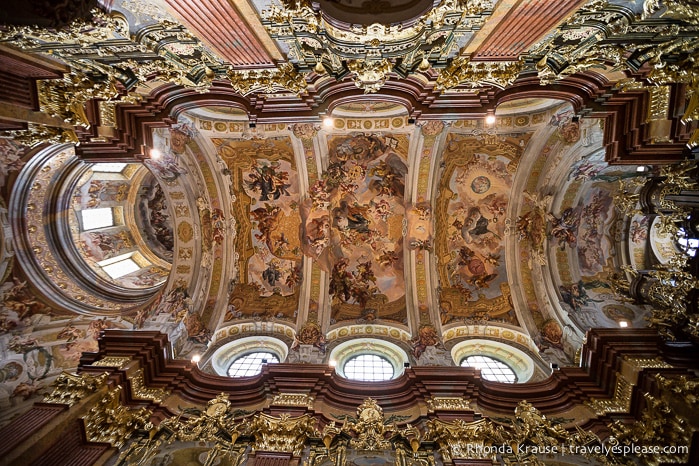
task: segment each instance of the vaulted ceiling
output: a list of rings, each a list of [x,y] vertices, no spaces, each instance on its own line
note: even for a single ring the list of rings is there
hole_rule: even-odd
[[[266,333],[307,344],[333,343],[352,337],[377,336],[404,345],[418,364],[452,364],[449,348],[466,337],[498,340],[541,356],[539,377],[545,376],[545,361],[571,365],[587,328],[617,326],[620,319],[641,327],[647,309],[618,300],[606,279],[648,248],[641,235],[629,241],[629,223],[612,206],[621,180],[637,177],[637,163],[664,163],[681,158],[694,131],[687,96],[696,84],[687,73],[696,54],[698,17],[687,4],[526,0],[414,2],[388,1],[366,12],[349,2],[208,0],[105,1],[94,22],[73,23],[65,33],[19,25],[3,27],[7,60],[18,61],[17,50],[61,61],[73,70],[62,80],[39,82],[39,108],[54,121],[28,113],[29,129],[16,135],[31,140],[41,128],[57,142],[77,141],[81,144],[38,150],[20,180],[27,186],[14,205],[21,207],[72,197],[75,211],[91,208],[87,178],[58,193],[50,177],[95,162],[129,162],[142,171],[129,186],[124,210],[138,200],[141,214],[123,216],[132,231],[158,231],[172,242],[134,241],[168,273],[166,281],[143,282],[136,297],[123,283],[101,289],[49,265],[66,259],[51,257],[51,240],[21,231],[26,276],[41,290],[43,301],[54,302],[56,322],[74,313],[105,317],[103,327],[162,329],[169,332],[182,358],[239,335]],[[322,336],[302,332],[315,324],[322,329]],[[408,3],[413,13],[396,16]]]

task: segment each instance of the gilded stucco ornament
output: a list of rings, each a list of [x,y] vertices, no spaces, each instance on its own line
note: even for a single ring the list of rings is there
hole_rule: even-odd
[[[30,147],[35,145],[44,143],[59,144],[67,143],[78,144],[79,142],[77,135],[74,130],[55,126],[48,126],[32,124],[28,124],[27,130],[14,130],[3,133],[11,138],[14,142],[20,145]]]
[[[453,59],[447,67],[441,71],[437,79],[437,87],[440,89],[450,89],[462,84],[466,85],[473,88],[489,85],[494,85],[503,88],[513,83],[525,66],[523,61],[490,62],[482,61],[471,61],[469,57],[458,57]]]
[[[469,411],[473,409],[470,404],[470,400],[463,397],[432,397],[426,400],[428,411],[433,412],[437,410],[460,411]]]
[[[522,400],[515,409],[513,422],[509,425],[496,424],[488,418],[469,422],[459,419],[449,422],[438,419],[428,421],[425,439],[436,442],[443,457],[447,462],[457,458],[482,459],[495,459],[499,456],[504,465],[520,465],[545,466],[540,454],[541,452],[586,445],[599,445],[599,440],[594,434],[578,429],[572,433],[549,419],[531,404]],[[595,456],[587,450],[585,456]],[[600,455],[597,460],[605,460]]]
[[[278,417],[271,416],[263,413],[257,413],[251,421],[245,424],[245,434],[253,437],[252,449],[256,451],[284,452],[291,453],[295,456],[300,456],[306,442],[311,438],[320,438],[320,433],[316,428],[317,420],[307,414],[299,417],[291,417],[287,412]]]
[[[131,386],[132,396],[136,399],[150,400],[157,403],[161,403],[170,396],[170,392],[162,388],[147,387],[144,381],[143,369],[140,369],[130,378],[131,382]]]
[[[153,412],[145,408],[130,409],[120,404],[121,386],[111,390],[94,406],[83,420],[87,437],[90,442],[101,442],[108,443],[117,448],[121,448],[132,436],[138,430],[149,430],[154,428],[149,419]]]
[[[66,143],[78,143],[78,139],[71,126],[89,128],[90,124],[85,105],[90,100],[114,103],[133,103],[141,98],[136,89],[137,85],[156,80],[169,82],[203,92],[207,91],[216,74],[212,67],[219,61],[178,24],[163,20],[143,34],[130,35],[128,25],[122,18],[94,9],[89,19],[79,19],[60,29],[45,29],[34,26],[3,26],[0,30],[0,41],[18,48],[28,53],[49,55],[68,65],[70,69],[62,79],[37,81],[40,111],[55,119],[54,123],[47,118],[30,126],[27,130],[13,131],[9,133],[19,143],[29,146],[41,142]],[[160,46],[174,38],[193,43],[193,49],[199,48],[201,58],[195,60],[180,57],[172,53],[165,53]]]
[[[476,0],[448,0],[431,9],[411,25],[398,24],[388,25],[376,23],[368,25],[355,25],[340,27],[325,20],[317,4],[305,1],[284,1],[281,6],[273,5],[263,12],[263,23],[271,37],[285,43],[289,49],[288,58],[302,72],[314,72],[320,75],[328,73],[340,80],[350,70],[356,84],[368,93],[376,92],[382,87],[388,74],[392,70],[402,75],[417,71],[427,71],[430,67],[443,68],[448,60],[458,55],[457,43],[465,36],[480,28],[491,13],[493,2]],[[430,50],[424,50],[424,44],[434,44]]]
[[[133,442],[120,456],[117,465],[148,464],[156,455],[160,446],[171,444],[176,441],[185,442],[199,441],[211,444],[204,462],[207,466],[215,464],[228,464],[236,466],[243,461],[245,447],[236,447],[235,443],[243,429],[234,416],[241,414],[248,414],[248,412],[230,411],[230,402],[226,393],[221,393],[215,398],[209,401],[203,410],[192,408],[186,410],[187,417],[183,418],[183,414],[163,420],[157,427],[144,425],[144,429],[149,430],[148,435]]]
[[[299,94],[306,90],[307,84],[304,76],[298,73],[294,66],[289,62],[274,69],[250,70],[237,70],[229,69],[227,75],[233,88],[238,92],[244,95],[254,92],[270,93],[284,89],[293,93]]]
[[[699,100],[697,93],[697,59],[699,51],[699,43],[694,39],[696,26],[699,22],[696,6],[693,2],[686,0],[671,2],[655,0],[645,0],[642,14],[638,15],[628,6],[609,3],[605,1],[592,1],[583,6],[554,34],[550,35],[541,43],[534,46],[530,51],[531,57],[538,57],[537,69],[541,84],[547,84],[574,74],[593,69],[603,70],[607,72],[624,69],[635,71],[643,68],[648,70],[646,78],[656,85],[663,85],[673,83],[687,83],[688,87],[687,95],[691,100],[683,119],[687,121],[694,118]],[[627,39],[629,34],[643,34],[646,40],[630,43]],[[699,140],[699,131],[695,131],[692,140]],[[659,91],[648,89],[651,94]]]
[[[349,447],[359,450],[374,451],[387,449],[392,447],[391,438],[397,436],[404,438],[410,445],[414,452],[418,450],[420,442],[420,431],[408,423],[404,429],[399,429],[395,422],[406,419],[404,417],[395,415],[385,420],[383,410],[374,399],[368,398],[357,408],[356,417],[346,415],[336,416],[337,418],[345,421],[341,427],[336,427],[334,421],[324,427],[323,434],[323,441],[328,449],[339,434],[344,433],[350,436]]]
[[[690,311],[693,296],[699,287],[699,279],[687,270],[690,258],[687,254],[678,251],[664,263],[655,265],[653,270],[638,271],[628,266],[622,268],[626,274],[636,280],[642,280],[645,284],[641,292],[643,299],[653,306],[648,321],[650,327],[655,327],[664,338],[671,340],[677,339],[682,333],[699,338],[699,315]],[[685,207],[677,204],[673,199],[687,192],[696,192],[699,188],[696,179],[697,165],[695,161],[687,161],[678,164],[668,165],[661,168],[658,177],[652,180],[658,182],[656,194],[652,194],[651,199],[657,218],[654,227],[657,237],[674,239],[680,233],[680,229],[691,212]],[[642,213],[639,206],[641,197],[636,180],[633,187],[623,183],[614,198],[615,206],[623,214],[630,216]],[[630,282],[624,283],[615,279],[612,284],[618,294],[628,295],[630,291]],[[649,181],[645,178],[638,178],[642,181]]]
[[[230,411],[230,402],[227,394],[221,393],[215,398],[209,401],[203,411],[196,410],[192,412],[192,416],[183,420],[179,417],[166,419],[159,425],[159,429],[164,429],[173,432],[173,438],[183,442],[196,440],[211,441],[219,441],[225,438],[227,443],[234,444],[239,434],[239,426],[233,419],[233,415]]]
[[[372,60],[368,61],[362,60],[351,60],[347,62],[348,69],[354,74],[353,77],[355,84],[358,88],[363,89],[365,93],[377,93],[384,84],[393,66],[391,62],[385,58],[381,60]]]
[[[63,371],[53,383],[53,391],[44,397],[43,402],[48,403],[65,404],[72,406],[87,396],[98,391],[106,382],[109,373],[104,373],[99,375],[81,374],[75,374]]]
[[[671,384],[665,385],[667,380],[658,375],[662,392],[660,397],[655,397],[648,393],[643,394],[643,400],[645,407],[639,418],[630,423],[626,423],[619,419],[608,425],[613,435],[607,442],[610,446],[618,446],[619,450],[624,447],[635,447],[642,450],[646,453],[641,457],[642,464],[651,465],[674,463],[687,464],[693,431],[697,428],[688,420],[686,411],[679,411],[673,408],[673,399],[679,399],[684,395],[689,396],[692,391],[696,394],[696,386],[686,392],[682,389],[670,391]],[[607,464],[635,464],[620,455],[611,455]],[[656,448],[659,446],[666,446],[674,448]]]

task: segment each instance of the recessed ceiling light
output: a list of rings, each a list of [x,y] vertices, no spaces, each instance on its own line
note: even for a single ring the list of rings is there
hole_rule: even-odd
[[[334,124],[334,121],[332,117],[325,117],[323,120],[323,125],[327,128],[332,128]]]
[[[150,158],[153,159],[159,159],[162,155],[161,151],[157,149],[150,149],[149,154]]]
[[[625,328],[628,327],[628,323],[629,322],[621,320],[623,321],[619,321],[619,325],[621,328]]]
[[[496,119],[495,115],[490,114],[486,116],[485,120],[486,124],[491,125],[495,123]]]

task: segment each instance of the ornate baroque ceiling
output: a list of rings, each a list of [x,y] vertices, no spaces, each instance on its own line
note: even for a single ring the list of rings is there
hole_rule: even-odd
[[[317,348],[307,362],[325,362],[324,346],[352,337],[377,336],[409,348],[415,363],[452,365],[449,349],[464,337],[497,340],[541,356],[537,377],[545,376],[543,360],[570,365],[588,327],[616,327],[621,319],[640,327],[647,309],[618,300],[607,281],[623,265],[643,259],[646,238],[636,235],[629,244],[629,224],[612,207],[621,180],[637,177],[631,162],[661,163],[679,159],[696,141],[696,68],[698,15],[690,2],[563,1],[441,1],[427,8],[422,2],[382,2],[387,11],[371,10],[372,19],[393,18],[392,9],[409,3],[415,14],[381,23],[358,23],[365,16],[344,2],[150,1],[113,0],[89,20],[78,20],[59,32],[20,24],[2,27],[2,59],[17,62],[17,48],[36,57],[25,66],[67,71],[63,79],[38,80],[39,112],[28,112],[29,127],[14,130],[15,143],[80,142],[36,151],[22,173],[14,207],[27,210],[27,226],[39,225],[43,217],[31,207],[73,196],[74,209],[90,208],[89,184],[56,189],[59,175],[83,163],[123,161],[139,166],[138,182],[129,185],[124,217],[162,275],[169,269],[167,282],[150,281],[138,295],[120,285],[100,291],[63,271],[49,239],[17,230],[28,277],[57,310],[35,309],[56,327],[72,325],[82,346],[54,350],[67,365],[94,343],[84,329],[94,325],[66,318],[74,313],[102,317],[100,326],[167,330],[181,358],[240,335],[264,333]],[[82,256],[105,253],[74,225],[72,233],[83,241]],[[154,211],[168,216],[167,225],[153,225]],[[31,330],[26,320],[10,313],[16,327]],[[323,116],[334,117],[329,126],[322,125]]]

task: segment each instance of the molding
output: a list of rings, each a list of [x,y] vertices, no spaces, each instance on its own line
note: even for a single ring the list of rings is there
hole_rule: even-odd
[[[466,398],[485,411],[510,413],[524,398],[546,414],[564,412],[593,399],[614,399],[618,376],[625,360],[653,360],[662,355],[658,334],[652,329],[598,329],[588,332],[588,343],[583,347],[581,368],[561,368],[541,383],[503,384],[481,380],[476,368],[417,366],[406,368],[403,375],[394,380],[372,383],[353,382],[338,376],[331,366],[311,364],[267,364],[259,376],[236,379],[234,387],[230,378],[206,374],[190,361],[172,360],[170,345],[165,334],[149,331],[105,330],[101,336],[98,353],[84,353],[79,370],[92,373],[108,371],[114,384],[123,385],[128,378],[126,369],[95,367],[91,364],[110,356],[131,357],[143,370],[143,387],[163,389],[182,398],[202,405],[221,393],[227,393],[233,407],[240,407],[267,404],[272,396],[287,393],[304,393],[313,398],[316,405],[351,412],[367,397],[374,397],[387,412],[407,411],[426,404],[426,399],[438,397]],[[688,373],[686,366],[673,361],[674,368],[653,367],[640,370],[633,396],[649,382],[645,380],[657,372]],[[142,399],[135,400],[126,392],[127,404],[144,404]],[[169,407],[159,406],[170,416]]]

